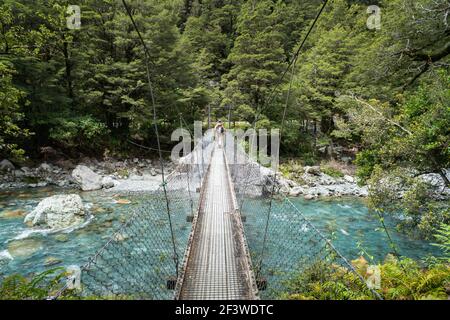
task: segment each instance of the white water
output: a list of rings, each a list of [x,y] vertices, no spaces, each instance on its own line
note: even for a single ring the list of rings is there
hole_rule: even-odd
[[[30,237],[37,234],[44,235],[59,233],[64,233],[68,234],[74,231],[84,227],[86,226],[92,221],[93,217],[94,216],[90,215],[87,220],[80,224],[73,226],[65,228],[55,229],[28,229],[23,231],[18,235],[12,239],[6,242],[8,242],[12,240],[22,240]]]
[[[0,251],[0,260],[4,260],[5,259],[9,260],[13,260],[13,258],[9,252],[8,250],[2,250],[4,251]]]

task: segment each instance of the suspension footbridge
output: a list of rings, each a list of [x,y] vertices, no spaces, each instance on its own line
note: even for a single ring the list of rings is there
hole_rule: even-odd
[[[216,142],[213,134],[207,134],[196,141],[194,150],[181,160],[173,172],[165,176],[157,122],[156,101],[154,96],[149,65],[150,54],[126,1],[122,1],[144,48],[147,77],[153,112],[153,121],[161,165],[163,182],[157,191],[145,194],[145,201],[128,216],[103,245],[79,267],[72,268],[75,272],[64,279],[59,290],[51,293],[51,299],[60,299],[75,295],[82,298],[123,299],[267,299],[282,298],[290,294],[300,296],[312,287],[322,287],[329,299],[345,296],[350,300],[355,292],[362,292],[369,298],[380,298],[379,294],[367,285],[365,280],[322,232],[315,227],[289,199],[278,192],[281,186],[277,178],[277,173],[264,168],[254,159],[247,156],[242,146],[237,144],[231,134],[227,133],[222,141]],[[295,63],[302,48],[328,2],[324,2],[296,53],[281,77],[280,82]],[[281,127],[282,131],[289,99],[286,100]],[[265,106],[270,106],[273,97],[271,93]],[[258,108],[258,113],[254,123],[254,127],[263,108]]]
[[[279,187],[275,176],[268,174],[266,169],[246,155],[242,147],[236,144],[232,134],[227,134],[223,145],[216,142],[213,135],[206,135],[200,139],[192,152],[183,158],[157,191],[145,195],[145,202],[135,209],[102,246],[79,268],[79,272],[65,279],[59,292],[53,294],[51,298],[63,298],[67,295],[108,299],[147,299],[216,300],[281,298],[291,290],[288,282],[313,274],[314,281],[326,283],[329,279],[348,281],[348,290],[363,290],[370,296],[377,298],[376,292],[368,288],[365,281],[347,260],[333,245],[301,212],[288,198],[281,195],[274,197]],[[338,293],[329,288],[330,300]],[[305,291],[309,280],[305,277]],[[355,288],[355,279],[360,282]]]
[[[212,154],[211,162],[203,182],[203,187],[201,191],[199,207],[195,218],[182,275],[180,279],[179,288],[176,294],[178,299],[198,299],[202,300],[219,299],[256,299],[257,291],[247,244],[243,231],[242,222],[223,149],[220,145],[215,144]]]

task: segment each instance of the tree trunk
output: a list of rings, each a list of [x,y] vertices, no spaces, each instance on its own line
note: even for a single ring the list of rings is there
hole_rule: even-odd
[[[67,92],[68,96],[72,99],[74,98],[73,92],[72,71],[72,67],[70,59],[69,46],[68,42],[64,40],[63,47],[63,51],[65,63],[66,82],[67,88]]]
[[[328,148],[328,153],[329,159],[333,160],[334,159],[333,154],[334,147],[333,142],[334,141],[330,141],[330,144]]]
[[[450,182],[444,171],[444,169],[441,169],[439,172],[440,175],[444,181],[445,184],[447,188],[450,188]]]
[[[332,117],[322,117],[320,125],[321,127],[321,131],[326,134],[330,134],[334,129],[334,122]]]

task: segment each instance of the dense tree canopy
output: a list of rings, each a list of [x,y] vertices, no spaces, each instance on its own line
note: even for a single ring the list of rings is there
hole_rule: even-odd
[[[37,133],[27,146],[31,155],[39,147],[50,144],[60,148],[83,152],[98,151],[98,146],[114,146],[131,136],[143,140],[152,140],[151,121],[148,90],[143,59],[143,51],[134,28],[119,1],[84,1],[81,7],[82,25],[80,30],[69,30],[66,26],[66,16],[67,4],[63,1],[6,1],[2,6],[2,60],[14,67],[14,86],[23,93],[22,109],[24,126]],[[153,1],[133,1],[131,5],[136,22],[150,49],[152,78],[155,88],[162,127],[169,131],[179,112],[194,118],[197,109],[205,103],[206,96],[196,86],[198,80],[187,54],[182,46],[180,32],[177,27],[178,13],[176,4]]]
[[[287,112],[282,141],[282,155],[300,157],[311,164],[326,156],[333,157],[333,148],[337,145],[358,151],[356,162],[361,182],[372,181],[373,185],[388,173],[401,171],[413,178],[424,173],[438,173],[445,179],[444,169],[450,167],[449,130],[450,126],[449,59],[450,47],[449,4],[447,0],[388,0],[374,1],[381,7],[381,26],[373,31],[367,27],[369,1],[334,0],[329,2],[292,68],[287,67],[323,2],[319,0],[298,1],[286,0],[169,0],[129,0],[131,11],[150,51],[150,68],[163,142],[168,145],[170,132],[178,125],[180,115],[190,124],[195,119],[206,119],[209,105],[214,115],[223,117],[230,109],[232,120],[249,127],[256,119],[259,126],[280,127],[284,108]],[[155,144],[143,48],[120,0],[81,0],[81,29],[69,29],[66,24],[68,0],[4,0],[0,6],[0,155],[17,161],[26,156],[37,157],[40,147],[51,146],[73,156],[89,153],[100,156],[106,148],[117,153],[127,152],[126,140],[133,139],[150,146]],[[449,218],[445,211],[435,223],[448,222]],[[380,209],[384,204],[374,201]],[[326,148],[329,152],[318,152]]]

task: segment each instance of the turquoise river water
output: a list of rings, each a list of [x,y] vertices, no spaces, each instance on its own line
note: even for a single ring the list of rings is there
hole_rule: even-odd
[[[138,195],[118,195],[101,192],[82,193],[78,191],[45,188],[41,189],[0,192],[0,278],[8,274],[17,273],[27,275],[57,266],[81,265],[105,243],[115,229],[129,216],[133,209],[145,199]],[[293,202],[313,224],[327,236],[332,238],[337,249],[350,259],[354,259],[358,257],[362,248],[378,261],[382,260],[390,250],[386,235],[377,229],[380,227],[378,219],[370,213],[361,199],[349,198],[311,201],[292,199]],[[32,210],[43,198],[59,193],[79,193],[93,215],[93,219],[86,226],[67,233],[30,233],[31,229],[23,223],[24,215]],[[414,239],[397,232],[394,227],[394,221],[388,220],[387,224],[392,236],[402,255],[417,259],[422,259],[429,255],[440,255],[439,250],[428,242]],[[252,230],[247,236],[251,248],[253,239],[261,239],[265,223],[250,219],[247,223],[253,223]],[[181,226],[176,234],[180,242],[186,243],[190,230],[190,224]],[[125,199],[132,203],[118,204],[117,199]],[[276,214],[270,223],[277,224]],[[292,243],[290,250],[296,250]],[[275,235],[270,235],[283,237],[283,234]]]

